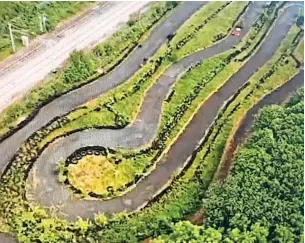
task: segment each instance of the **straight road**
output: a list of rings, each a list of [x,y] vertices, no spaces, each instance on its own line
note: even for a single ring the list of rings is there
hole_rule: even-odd
[[[82,49],[95,43],[103,40],[114,32],[120,24],[129,20],[130,15],[137,12],[149,3],[147,1],[139,1],[135,2],[112,2],[96,6],[89,18],[83,17],[83,22],[81,19],[78,24],[67,29],[62,30],[60,34],[63,38],[57,38],[52,35],[46,38],[41,40],[41,44],[36,53],[25,60],[20,57],[20,61],[0,68],[0,112],[14,101],[23,96],[23,94],[33,87],[54,69],[64,62],[75,49]]]

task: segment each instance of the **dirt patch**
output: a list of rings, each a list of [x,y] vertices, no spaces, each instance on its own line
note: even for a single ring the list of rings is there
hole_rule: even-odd
[[[188,219],[191,223],[195,225],[199,225],[199,226],[204,224],[205,222],[205,214],[203,208],[201,208],[196,212]]]

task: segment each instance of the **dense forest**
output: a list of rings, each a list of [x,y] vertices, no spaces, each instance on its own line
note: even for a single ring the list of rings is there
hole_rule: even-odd
[[[21,41],[20,38],[22,34],[29,36],[31,39],[37,35],[42,33],[40,26],[40,18],[43,13],[47,17],[46,22],[46,29],[42,31],[49,31],[53,29],[60,21],[76,13],[87,6],[92,5],[92,2],[83,2],[79,1],[75,2],[55,2],[51,1],[41,2],[34,1],[32,2],[0,2],[0,33],[1,37],[0,44],[0,60],[6,57],[11,51],[11,46],[9,36],[8,22],[12,24],[12,28],[14,32],[15,42],[16,40],[17,47],[21,45]]]
[[[229,177],[224,183],[214,183],[209,189],[203,204],[205,215],[205,226],[196,226],[187,221],[178,223],[173,226],[172,233],[168,235],[163,235],[153,241],[157,243],[206,242],[303,242],[303,190],[304,128],[303,124],[304,118],[304,97],[302,89],[283,106],[274,105],[263,108],[260,112],[253,129],[252,133],[246,142],[239,150],[233,162],[233,167]]]

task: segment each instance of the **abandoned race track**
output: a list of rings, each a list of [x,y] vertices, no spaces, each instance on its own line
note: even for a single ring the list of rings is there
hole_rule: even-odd
[[[53,172],[59,159],[68,157],[71,153],[83,146],[94,145],[109,147],[119,146],[129,149],[137,148],[146,144],[154,137],[158,125],[162,102],[171,87],[175,82],[179,74],[192,65],[199,61],[222,52],[239,41],[233,37],[229,37],[220,43],[205,50],[198,52],[183,59],[171,67],[167,71],[149,91],[138,115],[137,121],[130,126],[121,130],[97,129],[74,133],[56,142],[45,150],[36,162],[32,171],[35,170],[35,176],[40,182],[36,188],[29,193],[34,200],[46,206],[59,206],[59,215],[74,220],[78,216],[86,218],[92,218],[96,212],[119,212],[124,210],[132,211],[146,204],[168,181],[176,170],[180,168],[202,138],[208,128],[213,122],[219,110],[225,101],[229,99],[252,75],[254,71],[265,64],[272,56],[292,25],[297,8],[291,6],[277,21],[275,25],[255,55],[213,95],[205,102],[182,134],[170,149],[167,155],[162,158],[158,166],[153,172],[138,183],[137,187],[124,195],[107,201],[89,200],[82,200],[71,197],[72,193],[68,188],[59,184]],[[254,15],[249,20],[249,24],[256,19]]]
[[[44,151],[35,163],[27,183],[31,185],[34,170],[40,184],[35,189],[31,187],[30,195],[33,200],[45,206],[58,206],[58,216],[69,219],[74,220],[79,216],[83,218],[92,218],[97,212],[111,212],[132,211],[147,204],[167,183],[175,172],[182,167],[187,159],[196,148],[199,142],[205,135],[224,103],[261,67],[271,58],[288,32],[293,23],[295,15],[298,10],[298,6],[290,6],[278,19],[268,35],[254,56],[218,90],[206,100],[182,133],[171,147],[167,154],[163,156],[158,165],[151,173],[140,181],[135,188],[122,196],[105,201],[95,200],[87,200],[74,198],[70,189],[58,183],[58,179],[54,172],[56,164],[60,158],[66,158],[77,149],[86,146],[122,147],[128,149],[135,149],[145,145],[153,139],[157,131],[161,114],[162,103],[181,74],[198,62],[228,50],[241,41],[259,14],[263,3],[254,2],[244,16],[244,31],[240,37],[230,36],[213,46],[184,58],[170,67],[149,90],[146,95],[135,122],[120,130],[102,129],[94,129],[77,132],[55,142]],[[159,25],[145,43],[131,54],[129,58],[108,75],[94,82],[58,98],[41,108],[37,115],[24,127],[0,143],[0,171],[3,171],[21,144],[33,133],[53,118],[64,114],[91,99],[98,97],[127,80],[133,73],[137,71],[145,58],[152,56],[161,45],[165,42],[168,35],[175,32],[204,2],[188,2],[182,6],[178,7],[171,16]],[[264,98],[248,111],[245,118],[234,136],[234,148],[224,164],[224,176],[227,176],[231,164],[231,160],[235,147],[244,140],[250,129],[258,109],[266,105],[282,103],[290,93],[303,86],[304,72],[302,71],[281,87]],[[0,241],[6,243],[17,242],[7,234],[0,234]]]

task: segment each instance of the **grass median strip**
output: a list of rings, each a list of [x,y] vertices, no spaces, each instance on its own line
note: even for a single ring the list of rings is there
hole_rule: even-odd
[[[111,242],[131,242],[143,240],[151,236],[155,236],[171,230],[172,223],[183,219],[203,205],[202,202],[206,190],[210,184],[220,161],[227,141],[234,132],[234,127],[238,125],[240,121],[247,111],[266,95],[274,90],[286,82],[299,71],[294,60],[290,56],[290,46],[287,52],[277,52],[271,60],[249,80],[249,83],[242,88],[224,107],[220,112],[207,135],[189,161],[190,166],[174,179],[170,186],[153,202],[137,214],[123,216],[119,219],[115,218],[108,221],[109,225],[104,228],[92,228],[92,237],[97,230],[103,232],[102,235],[94,238],[110,243],[110,239],[116,239]],[[292,29],[289,36],[293,35],[295,29]],[[119,233],[123,231],[128,233],[123,235]],[[128,228],[133,230],[126,231]],[[272,71],[269,70],[272,65]]]
[[[163,3],[153,3],[151,7],[144,13],[131,19],[125,26],[108,39],[95,47],[92,51],[77,51],[72,54],[64,68],[58,72],[55,76],[46,80],[28,93],[22,100],[18,101],[7,108],[2,113],[0,119],[0,137],[8,133],[12,133],[16,127],[30,117],[38,109],[46,103],[55,98],[81,85],[93,80],[106,73],[119,64],[140,42],[144,40],[155,26],[177,5],[176,2],[169,2]]]
[[[24,200],[25,190],[25,178],[33,163],[42,150],[41,144],[43,140],[46,147],[50,141],[44,140],[47,135],[58,128],[67,125],[71,120],[66,116],[55,119],[52,123],[41,129],[31,136],[26,143],[23,144],[12,160],[10,165],[4,173],[1,182],[1,195],[3,192],[3,198],[9,199],[5,201],[1,201],[2,209],[1,215],[3,218],[2,225],[10,223],[15,212],[24,209],[28,203]],[[154,69],[154,65],[158,62],[161,62],[159,56],[157,55],[154,62],[149,65],[145,65],[131,80],[134,80],[125,84],[128,86],[120,86],[126,88],[134,93],[145,84],[142,83],[153,74],[148,70]],[[110,106],[107,102],[100,104],[104,97],[101,97],[101,100],[98,99],[87,104],[87,105],[95,104],[98,105],[91,109],[99,111],[100,105]],[[115,89],[115,97],[109,95],[107,101],[111,102],[116,99],[117,95],[121,97],[125,96],[125,92],[119,93],[117,89]],[[74,112],[77,112],[76,118],[81,113],[86,110],[86,107],[82,107]],[[167,52],[167,47],[165,46],[158,51],[162,53],[165,49]],[[15,198],[11,200],[9,194]],[[237,17],[240,12],[236,12]],[[216,31],[214,35],[218,35]],[[142,85],[138,86],[138,82]],[[213,39],[213,36],[209,37]],[[11,205],[10,207],[7,203]],[[171,61],[166,59],[164,60]],[[137,82],[134,82],[135,79]]]
[[[109,188],[109,193],[105,194],[97,194],[96,191],[88,191],[78,187],[77,189],[86,195],[90,194],[96,197],[102,198],[120,195],[135,186],[138,181],[150,172],[156,165],[158,161],[167,151],[184,129],[204,101],[219,88],[236,72],[243,66],[246,60],[238,61],[240,56],[243,57],[247,55],[247,52],[253,52],[252,47],[256,45],[260,42],[271,23],[265,20],[265,25],[261,25],[260,29],[255,28],[245,38],[252,37],[254,31],[257,37],[248,42],[244,41],[234,49],[228,51],[220,55],[203,62],[190,70],[178,81],[173,90],[173,94],[169,102],[164,102],[162,110],[162,114],[161,123],[156,137],[153,142],[144,148],[134,151],[117,150],[117,156],[124,157],[120,163],[121,167],[117,167],[117,173],[120,173],[120,168],[129,168],[129,177],[123,177],[121,181],[117,181],[117,186]],[[108,180],[107,174],[103,179]],[[72,188],[76,189],[71,182]],[[260,18],[256,24],[260,23]],[[124,187],[120,186],[125,183]]]
[[[171,223],[181,219],[191,212],[198,208],[201,203],[202,197],[202,189],[205,188],[202,184],[198,184],[197,177],[191,180],[187,177],[183,177],[173,183],[171,190],[165,195],[159,198],[158,202],[153,203],[148,207],[137,214],[130,216],[123,214],[119,214],[110,220],[102,215],[97,216],[96,221],[90,222],[83,220],[79,220],[75,223],[70,223],[66,221],[51,217],[42,209],[29,205],[22,196],[23,194],[25,172],[30,166],[32,157],[26,158],[23,154],[19,160],[11,164],[11,168],[6,171],[1,183],[1,197],[6,199],[0,202],[1,206],[3,219],[1,223],[9,224],[18,237],[23,242],[32,242],[38,239],[42,242],[67,242],[71,241],[82,242],[138,242],[150,236],[156,236],[161,233],[170,230]],[[285,63],[285,60],[280,62],[282,68],[276,70],[271,75],[291,67],[292,62]],[[35,144],[35,140],[31,140],[27,145],[25,145],[22,151],[27,152],[31,150],[31,155],[37,152],[31,149],[31,144]],[[208,165],[201,160],[198,166],[203,166],[204,173],[211,173],[212,166]],[[269,79],[264,80],[271,86]],[[213,163],[217,163],[217,160],[212,160]],[[243,101],[245,96],[239,98]],[[200,178],[206,176],[200,174]],[[65,119],[60,120],[65,123]]]

